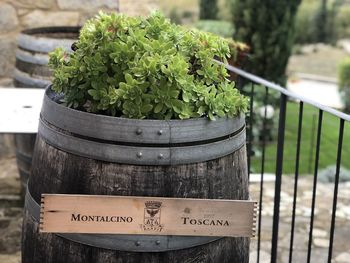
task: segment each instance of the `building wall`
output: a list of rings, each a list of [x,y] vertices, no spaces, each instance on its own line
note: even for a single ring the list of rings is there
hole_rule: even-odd
[[[19,33],[23,29],[48,26],[73,26],[82,25],[86,19],[94,16],[99,10],[110,11],[116,11],[131,15],[146,15],[152,10],[158,8],[158,0],[0,0],[0,87],[11,86],[15,60],[16,40]],[[0,135],[0,157],[14,155],[13,135]]]

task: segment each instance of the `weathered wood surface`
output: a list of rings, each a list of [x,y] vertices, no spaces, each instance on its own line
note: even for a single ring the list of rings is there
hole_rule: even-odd
[[[36,134],[15,134],[16,156],[17,164],[19,172],[21,184],[21,194],[22,198],[24,198],[27,186],[27,181],[29,177],[31,168],[31,165],[34,148],[36,138]]]
[[[248,180],[246,162],[246,151],[245,147],[225,157],[201,163],[173,166],[141,166],[102,162],[77,156],[60,151],[46,144],[42,139],[38,138],[33,163],[32,173],[29,185],[30,193],[39,204],[42,193],[108,195],[169,197],[190,198],[247,200],[249,196],[248,191]],[[39,228],[38,223],[34,222],[31,216],[26,212],[24,217],[22,263],[45,262],[68,262],[83,263],[108,262],[112,263],[121,262],[127,263],[146,262],[166,262],[201,263],[205,262],[240,263],[249,262],[249,238],[225,238],[208,244],[187,249],[158,253],[140,253],[108,250],[82,245],[59,237],[54,234],[39,234]]]

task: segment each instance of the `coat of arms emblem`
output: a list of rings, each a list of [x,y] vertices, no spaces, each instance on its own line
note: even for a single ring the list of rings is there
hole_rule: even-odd
[[[161,223],[161,208],[162,202],[156,201],[147,201],[145,202],[144,215],[144,224],[142,225],[141,226],[144,231],[154,231],[161,232],[163,228],[163,226]]]

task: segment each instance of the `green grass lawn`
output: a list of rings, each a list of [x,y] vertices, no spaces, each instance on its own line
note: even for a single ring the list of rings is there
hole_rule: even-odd
[[[311,174],[314,172],[316,148],[317,129],[318,121],[318,109],[306,104],[304,106],[302,134],[300,157],[300,174]],[[325,168],[336,163],[337,148],[338,144],[339,123],[339,119],[327,113],[324,113],[322,130],[319,165],[319,169]],[[294,174],[295,170],[297,137],[298,127],[298,120],[299,104],[290,101],[287,106],[287,113],[285,139],[283,171],[286,174]],[[275,141],[269,143],[266,148],[266,152],[265,171],[271,173],[275,173],[276,152],[277,142]],[[345,128],[342,158],[342,165],[348,169],[350,169],[350,123],[346,123]],[[252,167],[254,172],[261,172],[261,157],[252,157]],[[276,122],[275,129],[277,130],[278,125]]]

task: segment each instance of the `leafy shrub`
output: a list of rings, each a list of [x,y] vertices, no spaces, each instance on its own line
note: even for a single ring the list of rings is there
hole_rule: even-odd
[[[297,44],[296,43],[293,47],[292,53],[295,55],[302,55],[303,53],[303,51],[301,45]]]
[[[308,43],[312,43],[316,42],[317,38],[317,25],[315,23],[319,9],[319,4],[316,2],[311,2],[303,1],[300,7],[296,17],[295,26],[295,42],[298,43],[303,44]]]
[[[319,181],[326,183],[333,182],[335,181],[336,167],[336,165],[332,165],[320,171],[318,177]],[[350,181],[350,171],[343,167],[340,167],[339,180],[341,182],[345,182]]]
[[[109,15],[101,13],[96,18],[87,22],[81,31],[79,41],[75,44],[76,50],[71,55],[59,48],[50,55],[50,65],[54,72],[53,89],[57,92],[64,92],[64,105],[88,112],[141,119],[183,119],[206,116],[212,119],[225,116],[232,117],[247,109],[248,101],[227,79],[228,75],[226,68],[216,63],[213,58],[226,62],[231,53],[226,40],[211,34],[187,29],[170,23],[163,15],[156,13],[147,18],[133,18],[118,14]]]
[[[182,13],[182,18],[187,19],[192,19],[190,20],[194,19],[195,15],[195,12],[188,10],[184,10]]]
[[[350,38],[350,6],[344,6],[338,9],[336,13],[335,20],[334,30],[336,31],[336,38],[339,39],[346,38]]]
[[[272,6],[270,1],[250,0],[241,1],[233,0],[231,5],[232,11],[232,18],[235,29],[234,37],[239,41],[247,43],[251,48],[251,62],[246,67],[248,71],[254,74],[285,86],[286,78],[285,73],[289,56],[291,55],[291,51],[294,40],[294,30],[293,26],[300,1],[281,0],[275,1]]]
[[[213,33],[226,38],[230,38],[233,36],[234,30],[234,29],[231,23],[226,21],[210,20],[199,20],[195,25],[196,28],[203,31]]]
[[[240,56],[247,56],[250,50],[250,47],[244,43],[236,41],[231,39],[226,39],[228,40],[228,44],[230,49],[230,53],[231,57],[229,59],[234,61],[232,62],[235,62],[240,59]]]
[[[350,112],[350,57],[349,57],[345,59],[339,64],[339,71],[338,69],[339,75],[338,79],[339,84],[339,88],[342,94],[342,97],[344,101],[345,105],[345,109],[349,114]]]
[[[217,19],[218,11],[218,0],[200,0],[199,6],[200,12],[199,16],[201,20],[202,19]]]
[[[342,0],[329,1],[325,8],[320,1],[303,1],[299,9],[296,19],[296,43],[300,44],[321,42],[334,43],[339,39],[350,37],[350,7],[342,3]]]
[[[235,41],[231,39],[228,39],[231,56],[228,60],[228,63],[233,66],[237,67],[241,69],[245,69],[245,65],[249,62],[249,57],[250,47],[247,45],[241,42]],[[238,77],[238,75],[230,70],[229,74],[232,81],[237,81]]]
[[[169,14],[169,17],[172,23],[178,24],[182,24],[181,16],[180,15],[177,8],[175,7],[173,8],[172,8]]]

